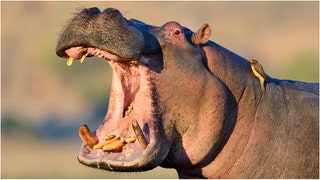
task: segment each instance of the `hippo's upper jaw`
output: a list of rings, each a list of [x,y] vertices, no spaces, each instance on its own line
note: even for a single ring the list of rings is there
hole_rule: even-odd
[[[161,68],[161,62],[148,62],[148,55],[154,57],[161,56],[161,51],[151,54],[150,46],[145,48],[145,39],[142,33],[132,26],[130,22],[123,18],[119,11],[112,9],[107,9],[102,12],[96,8],[85,9],[74,17],[60,37],[56,50],[58,56],[70,58],[72,64],[72,59],[80,59],[84,60],[85,57],[96,56],[104,58],[108,61],[113,71],[108,112],[102,124],[96,131],[96,135],[101,143],[105,136],[112,134],[122,138],[134,137],[135,135],[132,127],[132,123],[135,119],[140,126],[147,142],[147,149],[141,147],[138,141],[126,144],[121,151],[114,151],[108,152],[101,149],[95,149],[84,144],[78,156],[79,161],[84,164],[93,167],[116,171],[130,171],[145,170],[153,168],[161,163],[165,158],[169,150],[170,142],[166,140],[161,123],[161,118],[157,104],[157,95],[154,89],[153,74],[155,73],[151,70],[153,66],[159,71]]]

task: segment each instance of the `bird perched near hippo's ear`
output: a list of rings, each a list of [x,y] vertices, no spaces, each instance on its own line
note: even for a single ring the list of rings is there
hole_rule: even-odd
[[[261,64],[256,60],[252,59],[251,61],[250,59],[251,67],[252,71],[255,76],[259,79],[262,92],[266,91],[265,90],[264,83],[267,78],[267,76]]]

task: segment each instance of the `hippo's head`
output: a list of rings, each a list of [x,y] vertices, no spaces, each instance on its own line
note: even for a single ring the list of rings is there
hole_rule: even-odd
[[[135,136],[132,126],[133,121],[137,121],[141,128],[147,144],[145,150],[137,141],[127,144],[119,151],[105,151],[101,149],[95,149],[84,144],[78,156],[79,162],[89,166],[114,171],[134,171],[151,169],[159,165],[166,167],[185,167],[204,164],[209,160],[205,158],[213,153],[224,136],[222,130],[226,126],[223,122],[225,114],[225,90],[219,81],[209,71],[206,64],[205,53],[200,46],[206,43],[210,35],[210,27],[205,24],[195,33],[175,22],[169,22],[160,27],[151,26],[139,21],[125,19],[118,10],[109,8],[102,12],[97,8],[89,8],[81,11],[74,17],[60,36],[56,49],[57,55],[64,58],[69,58],[69,66],[73,59],[83,59],[92,56],[98,56],[107,60],[113,71],[109,105],[108,111],[102,123],[95,133],[101,143],[105,136],[112,134],[122,138]],[[194,133],[201,129],[212,133]],[[216,119],[210,123],[202,123],[210,119]],[[211,98],[198,98],[204,95]],[[209,111],[203,107],[212,107]]]

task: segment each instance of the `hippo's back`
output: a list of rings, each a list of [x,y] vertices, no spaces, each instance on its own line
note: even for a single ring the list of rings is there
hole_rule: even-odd
[[[256,160],[259,161],[263,168],[258,168],[254,171],[255,175],[252,177],[259,177],[270,178],[274,177],[293,178],[319,178],[319,87],[319,83],[309,83],[294,81],[282,81],[272,79],[267,86],[266,92],[262,95],[260,104],[257,110],[254,131],[252,132],[256,139],[255,145],[261,148]]]

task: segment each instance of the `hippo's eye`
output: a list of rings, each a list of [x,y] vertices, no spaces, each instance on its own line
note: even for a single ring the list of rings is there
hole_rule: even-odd
[[[173,35],[180,35],[181,31],[178,29],[173,29],[171,33]]]

